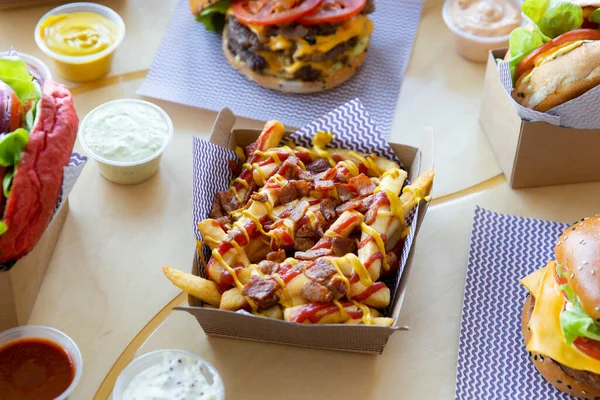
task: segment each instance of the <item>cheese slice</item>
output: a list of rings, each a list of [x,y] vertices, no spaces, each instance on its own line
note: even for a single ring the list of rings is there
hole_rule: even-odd
[[[600,361],[586,355],[570,345],[566,344],[560,325],[560,314],[565,301],[556,287],[554,276],[555,262],[550,262],[547,266],[523,279],[521,283],[535,296],[535,306],[529,324],[531,336],[527,346],[528,351],[544,355],[562,364],[574,369],[588,371],[600,375]]]

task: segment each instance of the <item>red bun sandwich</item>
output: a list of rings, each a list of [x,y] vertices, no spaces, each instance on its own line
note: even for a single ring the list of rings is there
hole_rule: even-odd
[[[522,315],[522,329],[527,350],[536,368],[548,382],[563,392],[581,399],[600,399],[600,215],[579,221],[565,230],[559,238],[555,248],[556,261],[551,261],[543,268],[522,279],[521,283],[529,290],[530,294],[525,303]]]
[[[0,265],[15,260],[30,252],[40,239],[49,223],[55,210],[63,180],[63,168],[68,165],[78,129],[78,119],[70,92],[62,85],[51,81],[39,82],[33,78],[24,62],[16,57],[0,59],[0,179],[2,186],[0,193]]]

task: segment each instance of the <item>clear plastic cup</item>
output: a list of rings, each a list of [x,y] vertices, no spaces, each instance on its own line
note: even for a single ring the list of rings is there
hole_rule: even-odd
[[[71,394],[78,384],[82,374],[83,364],[83,359],[78,347],[72,339],[62,332],[56,329],[44,326],[29,325],[9,329],[0,333],[0,347],[10,342],[24,338],[42,338],[54,342],[67,351],[71,357],[75,367],[75,376],[70,386],[59,396],[54,400],[65,400]]]
[[[125,35],[125,25],[123,20],[117,12],[105,6],[99,4],[84,2],[77,2],[60,6],[53,9],[44,15],[38,22],[35,28],[34,36],[37,45],[45,54],[53,59],[57,70],[61,76],[72,81],[83,82],[95,80],[105,76],[110,70],[114,53],[123,40]],[[70,56],[59,54],[49,49],[46,45],[41,34],[41,27],[44,21],[50,16],[61,14],[67,14],[74,12],[93,12],[103,16],[115,23],[119,31],[119,35],[111,46],[99,53],[83,56]]]
[[[450,8],[456,0],[446,0],[443,6],[442,13],[443,20],[448,28],[453,34],[455,47],[458,53],[465,58],[471,61],[482,63],[487,62],[489,55],[489,51],[495,49],[508,48],[510,34],[502,36],[490,37],[478,36],[462,30],[453,23],[450,13]],[[516,0],[510,0],[520,11],[521,3]],[[525,23],[522,17],[522,25]]]
[[[216,369],[208,362],[197,355],[187,351],[176,349],[166,349],[152,352],[142,355],[136,358],[122,371],[117,380],[113,389],[112,400],[122,400],[124,393],[128,386],[139,374],[160,363],[168,353],[172,353],[176,357],[178,356],[191,358],[199,361],[202,365],[202,371],[209,382],[213,381],[213,386],[221,390],[222,396],[215,400],[225,400],[225,392],[224,385],[220,376]]]
[[[146,101],[135,99],[120,99],[104,103],[97,107],[87,114],[81,123],[79,129],[79,139],[82,146],[86,153],[97,162],[101,174],[108,180],[115,183],[129,185],[141,183],[151,178],[159,170],[161,157],[165,149],[172,138],[174,129],[173,124],[169,116],[163,109],[156,105]],[[126,102],[136,103],[145,105],[156,109],[162,115],[166,122],[168,127],[168,131],[167,136],[161,148],[154,154],[148,158],[132,162],[113,161],[96,154],[89,147],[86,142],[86,125],[92,115],[99,110],[106,106]]]
[[[39,74],[39,78],[43,80],[52,80],[52,75],[50,70],[47,65],[37,58],[33,56],[26,53],[17,52],[17,54],[26,64],[34,69]],[[0,58],[8,57],[10,53],[6,51],[4,52],[0,52]]]

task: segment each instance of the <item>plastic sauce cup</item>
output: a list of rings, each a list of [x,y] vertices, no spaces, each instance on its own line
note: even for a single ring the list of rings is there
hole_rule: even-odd
[[[117,12],[105,6],[97,4],[84,2],[68,4],[54,8],[43,16],[36,25],[34,34],[36,43],[45,54],[53,59],[56,69],[61,76],[72,81],[85,82],[98,79],[106,75],[110,70],[114,53],[123,40],[125,35],[125,25],[123,20]],[[118,27],[119,35],[112,45],[106,49],[98,53],[84,56],[70,56],[59,54],[49,49],[46,45],[42,37],[41,27],[44,21],[49,17],[54,15],[71,13],[72,12],[93,12],[109,19]]]
[[[47,65],[37,58],[31,55],[24,53],[17,52],[17,54],[26,64],[34,69],[40,75],[39,77],[43,80],[52,80],[52,76],[50,71]],[[8,57],[10,52],[0,52],[0,58]]]
[[[449,30],[453,33],[454,39],[454,44],[456,49],[459,54],[468,60],[481,63],[486,62],[489,56],[489,51],[495,49],[499,49],[508,47],[510,34],[508,35],[493,37],[478,36],[462,30],[453,23],[450,13],[450,8],[456,0],[446,0],[442,10],[442,16],[445,23]],[[515,0],[510,0],[520,11],[521,7],[521,3]],[[526,22],[522,18],[521,26]]]
[[[101,174],[108,180],[115,183],[129,185],[141,183],[151,178],[159,170],[161,157],[165,149],[172,138],[174,129],[173,124],[169,116],[163,109],[156,105],[146,101],[135,99],[121,99],[107,102],[102,104],[89,112],[80,124],[79,133],[79,140],[84,150],[97,162]],[[162,146],[158,151],[149,157],[138,161],[128,162],[110,160],[94,153],[90,148],[86,142],[86,124],[94,113],[109,105],[119,104],[120,103],[136,103],[145,105],[153,108],[161,114],[167,124],[168,130],[166,137]]]
[[[223,382],[217,370],[208,362],[197,355],[187,351],[176,349],[165,349],[151,352],[135,358],[121,373],[118,378],[113,389],[112,400],[122,400],[125,392],[128,386],[139,374],[160,363],[163,359],[165,354],[171,354],[198,360],[202,364],[202,368],[205,375],[213,380],[215,385],[221,389],[223,396],[219,400],[224,400],[224,395],[225,391]]]
[[[83,359],[78,347],[72,339],[62,332],[56,329],[44,326],[28,325],[9,329],[0,333],[0,346],[1,346],[19,339],[28,338],[42,338],[54,342],[68,352],[74,364],[75,370],[75,375],[72,382],[68,388],[59,396],[54,400],[65,400],[71,394],[78,384],[82,375],[83,363]]]

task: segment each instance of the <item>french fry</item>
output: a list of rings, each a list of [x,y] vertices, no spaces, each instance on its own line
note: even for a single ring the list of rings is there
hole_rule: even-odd
[[[240,288],[234,287],[224,292],[221,297],[221,301],[219,307],[220,309],[225,310],[235,311],[248,308],[249,305],[246,299],[242,294]]]
[[[185,292],[203,301],[212,305],[218,306],[221,301],[221,295],[218,290],[215,282],[187,273],[171,268],[167,266],[163,266],[162,269],[165,275],[173,284],[181,289]]]
[[[400,201],[403,209],[404,215],[407,216],[410,212],[422,198],[420,195],[425,196],[429,195],[435,174],[434,170],[427,170],[420,175],[415,181],[403,189],[403,193],[400,197]]]
[[[278,121],[268,121],[256,142],[248,146],[241,172],[232,182],[229,190],[219,194],[220,211],[213,207],[214,218],[199,222],[198,228],[213,254],[205,268],[210,281],[163,266],[164,273],[174,284],[203,301],[210,307],[233,311],[251,309],[254,315],[299,323],[338,324],[365,324],[390,327],[395,321],[381,316],[377,309],[383,309],[390,304],[391,291],[379,277],[397,263],[397,244],[406,234],[405,219],[411,211],[431,190],[434,171],[426,171],[411,184],[403,188],[407,175],[396,162],[374,155],[349,150],[327,148],[333,137],[331,133],[317,132],[310,147],[300,147],[291,143],[278,147],[284,134],[284,127]]]

